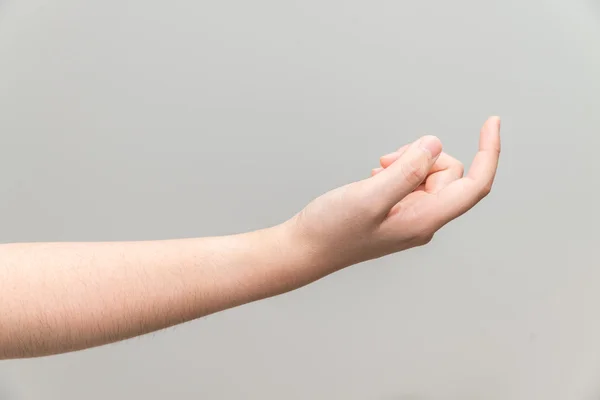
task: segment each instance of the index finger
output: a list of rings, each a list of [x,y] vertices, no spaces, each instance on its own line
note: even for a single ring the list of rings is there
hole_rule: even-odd
[[[469,170],[467,176],[452,183],[443,189],[434,196],[434,203],[431,208],[423,211],[433,213],[437,224],[443,225],[468,211],[490,193],[496,174],[501,149],[500,138],[500,118],[491,116],[486,122],[480,131],[479,149]]]

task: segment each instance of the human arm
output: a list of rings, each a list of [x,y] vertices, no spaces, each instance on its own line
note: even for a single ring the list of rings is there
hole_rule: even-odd
[[[258,231],[222,237],[139,242],[8,244],[0,246],[0,358],[35,357],[85,349],[148,333],[226,309],[293,290],[348,266],[427,243],[442,226],[467,211],[489,193],[495,174],[500,148],[499,121],[493,117],[485,125],[480,134],[480,149],[467,176],[460,177],[453,159],[441,152],[441,144],[437,138],[427,137],[381,160],[383,168],[374,172],[372,177],[340,187],[316,199],[299,213],[280,225]]]

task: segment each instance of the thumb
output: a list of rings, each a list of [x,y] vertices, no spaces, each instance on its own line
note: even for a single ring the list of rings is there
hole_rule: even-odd
[[[425,179],[442,151],[442,145],[439,139],[434,136],[424,136],[410,145],[402,155],[390,166],[372,178],[375,194],[380,199],[384,202],[386,207],[391,208],[401,200],[417,188]]]

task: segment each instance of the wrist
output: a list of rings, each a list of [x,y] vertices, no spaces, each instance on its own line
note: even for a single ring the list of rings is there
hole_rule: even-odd
[[[327,243],[320,239],[316,231],[311,229],[306,229],[301,220],[299,214],[277,227],[279,232],[277,236],[281,238],[281,248],[285,249],[286,253],[291,261],[296,265],[295,269],[307,283],[314,281],[339,270],[347,266],[341,264],[331,255],[336,253]]]
[[[248,259],[252,265],[253,275],[260,277],[262,289],[269,292],[264,293],[265,297],[276,295],[293,290],[308,284],[326,275],[315,260],[319,259],[311,248],[301,236],[292,221],[288,221],[281,224],[244,235],[247,247],[250,251]]]

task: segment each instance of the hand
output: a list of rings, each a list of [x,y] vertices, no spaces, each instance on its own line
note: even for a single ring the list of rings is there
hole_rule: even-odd
[[[479,150],[466,177],[463,177],[463,167],[461,163],[442,151],[442,145],[436,137],[426,136],[380,159],[381,167],[372,171],[372,177],[337,188],[316,199],[288,222],[295,234],[295,241],[303,246],[303,251],[312,255],[312,263],[330,272],[357,263],[426,244],[431,240],[436,232],[449,222],[465,213],[490,193],[497,169],[500,151],[500,120],[493,116],[485,124],[480,133]]]

